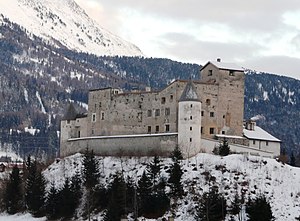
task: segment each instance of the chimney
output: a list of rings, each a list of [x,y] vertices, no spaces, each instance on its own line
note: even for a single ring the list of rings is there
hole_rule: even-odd
[[[221,62],[221,58],[217,58],[217,62]]]

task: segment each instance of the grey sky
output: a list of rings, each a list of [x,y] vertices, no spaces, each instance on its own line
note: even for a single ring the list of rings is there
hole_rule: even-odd
[[[214,60],[219,57],[225,62],[234,62],[244,67],[267,72],[291,76],[300,79],[300,0],[294,0],[254,0],[250,1],[228,0],[164,0],[157,1],[151,0],[74,0],[95,20],[102,26],[117,35],[137,45],[146,56],[170,58],[179,61],[203,64],[209,60]]]

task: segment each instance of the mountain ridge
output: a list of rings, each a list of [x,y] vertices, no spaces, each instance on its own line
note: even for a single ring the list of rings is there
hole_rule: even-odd
[[[58,46],[63,45],[68,48],[81,52],[86,52],[98,55],[112,55],[141,56],[143,55],[139,48],[104,29],[88,16],[83,9],[78,6],[77,3],[72,0],[56,0],[52,1],[30,0],[12,0],[8,1],[0,1],[0,13],[11,21],[25,28],[30,33],[40,37],[52,44]]]

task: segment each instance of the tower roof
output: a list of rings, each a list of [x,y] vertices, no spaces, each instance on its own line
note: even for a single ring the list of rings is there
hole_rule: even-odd
[[[199,101],[200,103],[199,95],[198,97],[197,91],[192,81],[189,81],[186,86],[179,100],[180,101]]]
[[[64,116],[63,119],[64,120],[75,120],[77,116],[77,113],[75,108],[73,104],[71,102],[67,110],[67,111]]]

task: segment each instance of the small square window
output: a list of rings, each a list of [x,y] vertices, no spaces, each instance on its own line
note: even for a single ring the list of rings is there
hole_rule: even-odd
[[[165,96],[164,98],[163,96],[161,99],[161,104],[165,104],[166,100]]]
[[[190,116],[190,120],[194,119],[192,118],[194,117]]]
[[[229,72],[229,76],[234,76],[235,75],[233,70],[230,70]]]
[[[212,76],[213,71],[211,70],[208,71],[208,76]]]
[[[165,111],[165,115],[168,116],[170,115],[170,108],[166,108]]]
[[[173,100],[173,95],[170,95],[170,102],[174,101]]]
[[[192,129],[194,128],[190,127],[190,131],[192,131]]]
[[[206,99],[206,104],[209,105],[211,104],[211,100],[210,99]]]
[[[225,131],[222,131],[222,134],[225,134]]]
[[[160,109],[156,109],[155,112],[155,116],[160,116]]]
[[[166,124],[168,125],[165,125],[165,131],[168,132],[170,131],[170,125]]]
[[[96,113],[93,113],[92,116],[92,122],[96,122]]]
[[[215,128],[210,128],[210,134],[215,134]]]
[[[159,126],[156,126],[156,130],[154,131],[159,132]]]
[[[147,112],[147,116],[150,117],[152,117],[152,110],[148,110]]]
[[[210,117],[214,117],[214,112],[210,112]]]

